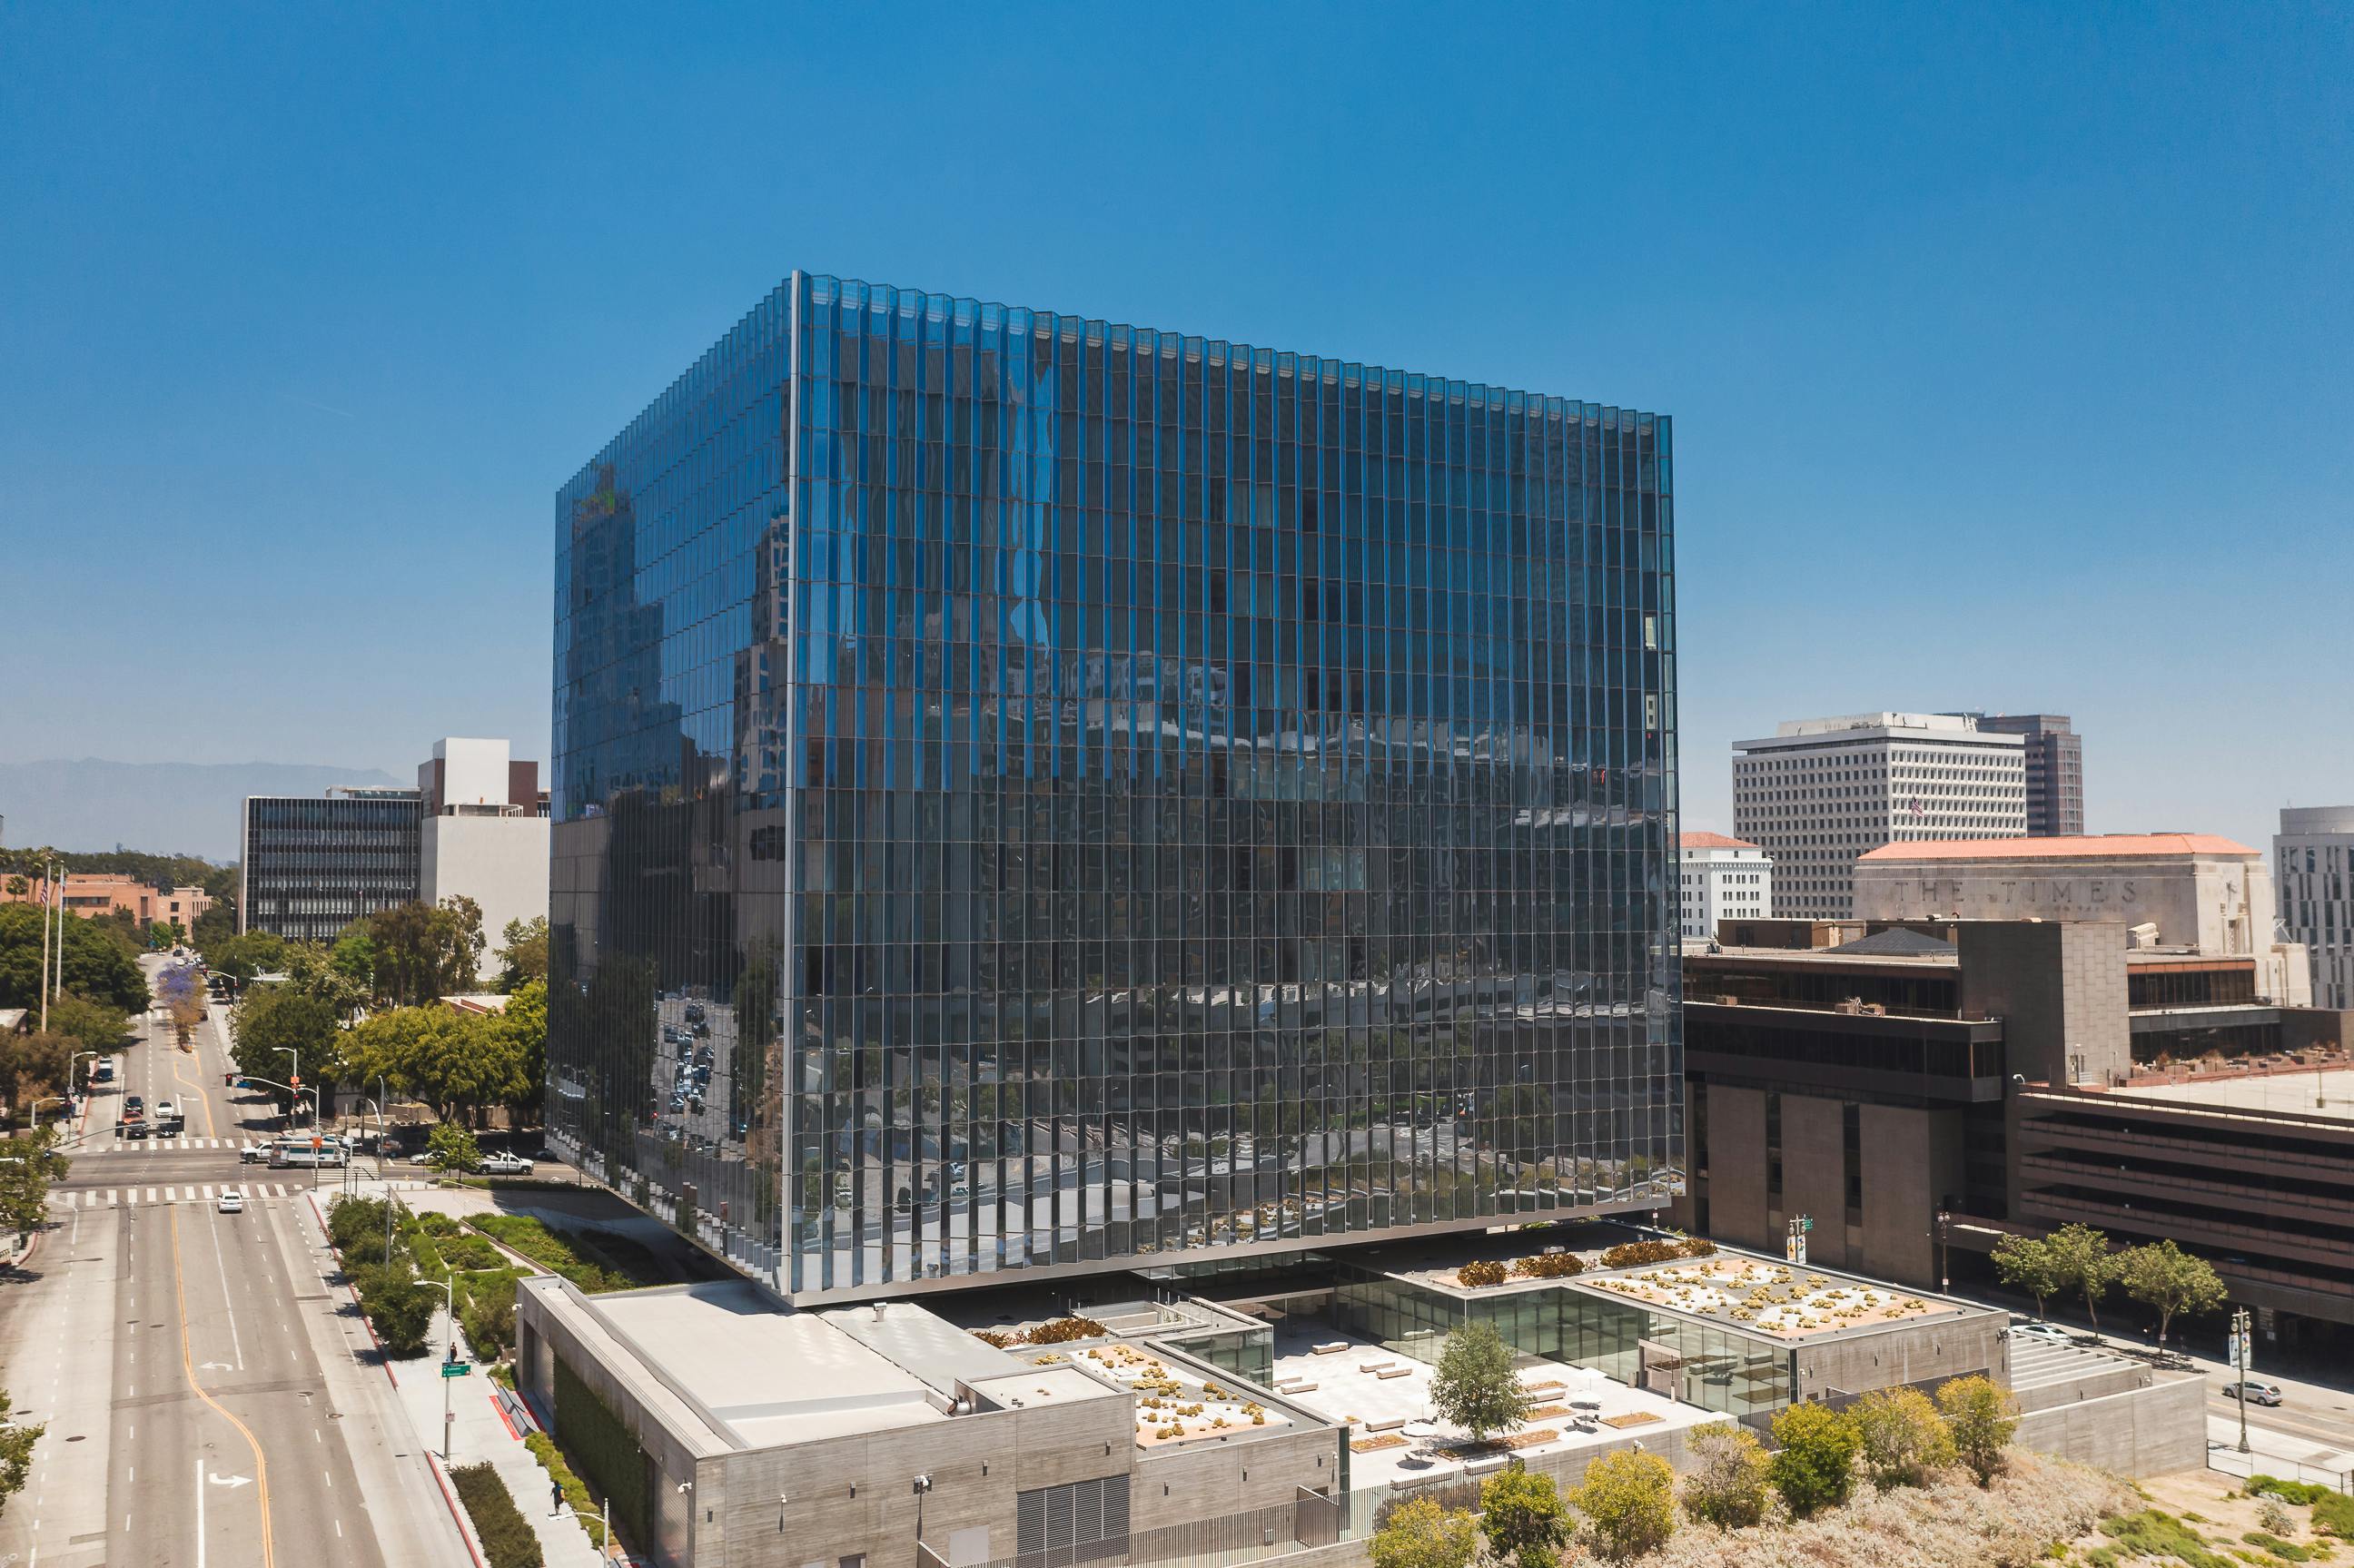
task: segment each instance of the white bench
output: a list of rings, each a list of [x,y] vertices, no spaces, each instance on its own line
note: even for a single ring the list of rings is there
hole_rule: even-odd
[[[1413,1369],[1405,1367],[1396,1367],[1377,1372],[1373,1374],[1379,1380],[1387,1380],[1410,1376]]]
[[[1319,1355],[1343,1353],[1352,1348],[1350,1341],[1329,1341],[1315,1344],[1311,1348],[1312,1353]]]

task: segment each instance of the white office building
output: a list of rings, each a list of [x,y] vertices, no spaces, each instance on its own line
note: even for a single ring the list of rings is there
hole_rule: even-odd
[[[2283,809],[2273,845],[2280,920],[2289,938],[2308,950],[2314,1006],[2344,1011],[2354,1008],[2354,806]]]
[[[2024,736],[1980,730],[1970,715],[1882,712],[1781,723],[1772,737],[1734,742],[1734,834],[1758,846],[1774,864],[1770,912],[1780,917],[1844,919],[1853,916],[1853,866],[1858,856],[1887,843],[1926,840],[1973,840],[2026,835],[2027,804]]]
[[[485,943],[481,969],[485,980],[499,973],[503,933],[510,920],[545,917],[549,906],[549,823],[546,799],[538,788],[536,762],[513,760],[506,739],[451,737],[437,742],[418,772],[419,896],[429,905],[462,895],[479,906]]]
[[[1730,917],[1764,917],[1771,913],[1772,863],[1758,845],[1712,832],[1684,832],[1680,838],[1681,934],[1689,940],[1714,938],[1721,919]]]

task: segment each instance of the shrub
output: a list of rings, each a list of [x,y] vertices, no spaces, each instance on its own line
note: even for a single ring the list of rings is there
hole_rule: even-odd
[[[2312,1505],[2311,1524],[2317,1532],[2334,1535],[2342,1539],[2354,1539],[2354,1496],[2332,1490],[2326,1490]]]
[[[1760,1523],[1767,1509],[1770,1459],[1754,1433],[1732,1424],[1717,1424],[1697,1428],[1690,1437],[1688,1452],[1692,1466],[1682,1481],[1682,1509],[1695,1520],[1730,1531]]]
[[[437,1238],[455,1236],[461,1234],[462,1227],[460,1222],[451,1215],[436,1211],[426,1211],[414,1216],[414,1224],[428,1234]]]
[[[1487,1260],[1478,1260],[1463,1265],[1457,1272],[1458,1284],[1469,1289],[1500,1285],[1505,1282],[1508,1271],[1501,1263]]]
[[[525,1436],[525,1446],[561,1489],[567,1502],[577,1513],[596,1511],[596,1505],[587,1487],[571,1468],[552,1437],[544,1431],[535,1429]]]
[[[1860,1459],[1867,1475],[1879,1486],[1921,1486],[1928,1480],[1931,1472],[1953,1463],[1956,1452],[1946,1423],[1928,1398],[1911,1387],[1872,1391],[1858,1401],[1848,1413],[1857,1430]]]
[[[1677,1245],[1664,1241],[1647,1240],[1613,1245],[1602,1254],[1601,1262],[1604,1268],[1612,1269],[1658,1265],[1670,1262],[1681,1255]]]
[[[2261,1473],[2252,1475],[2243,1489],[2250,1495],[2270,1495],[2291,1503],[2310,1506],[2331,1495],[2332,1489],[2321,1484],[2284,1479]]]
[[[1665,1543],[1676,1528],[1673,1468],[1663,1457],[1627,1448],[1606,1454],[1588,1464],[1583,1481],[1571,1494],[1571,1499],[1585,1520],[1585,1532],[1597,1554],[1611,1561],[1627,1561],[1655,1550]]]
[[[1573,1277],[1583,1272],[1585,1266],[1575,1254],[1564,1251],[1524,1256],[1516,1260],[1512,1266],[1512,1274],[1526,1278],[1558,1278]]]
[[[1389,1510],[1386,1520],[1377,1528],[1369,1545],[1374,1568],[1468,1568],[1478,1545],[1478,1528],[1470,1512],[1443,1507],[1429,1498],[1415,1498]]]
[[[510,1272],[470,1281],[461,1313],[461,1321],[467,1339],[480,1356],[495,1360],[515,1343],[515,1278]]]
[[[2234,1568],[2232,1559],[2208,1549],[2198,1532],[2170,1515],[2156,1509],[2144,1510],[2100,1520],[2099,1530],[2115,1541],[2125,1555],[2179,1562],[2190,1568]]]
[[[975,1338],[995,1348],[1007,1349],[1020,1342],[1019,1337],[995,1330],[980,1330],[972,1331]]]
[[[1068,1316],[1041,1324],[1029,1330],[1026,1340],[1029,1344],[1044,1345],[1108,1337],[1109,1330],[1099,1321],[1080,1316]]]
[[[1938,1388],[1936,1399],[1949,1430],[1955,1454],[1984,1488],[2004,1465],[2003,1452],[2018,1425],[2018,1405],[2010,1394],[1982,1376],[1967,1376],[1948,1381]]]
[[[1522,1568],[1536,1568],[1557,1561],[1559,1551],[1566,1543],[1568,1530],[1564,1504],[1553,1477],[1513,1467],[1488,1478],[1479,1491],[1479,1524],[1491,1556]]]
[[[2245,1532],[2242,1537],[2243,1542],[2291,1563],[2311,1561],[2317,1555],[2313,1550],[2298,1545],[2267,1531]]]
[[[1707,1238],[1696,1236],[1687,1236],[1677,1245],[1681,1255],[1691,1259],[1713,1255],[1717,1250],[1716,1245]]]
[[[2261,1527],[2265,1531],[2276,1535],[2285,1535],[2296,1530],[2296,1518],[2279,1499],[2267,1496],[2262,1499],[2258,1510],[2258,1517]]]
[[[463,1234],[439,1240],[435,1245],[446,1267],[472,1272],[497,1269],[505,1266],[507,1259],[490,1242],[482,1236]]]
[[[488,1461],[451,1470],[448,1475],[482,1542],[490,1568],[544,1568],[544,1553],[538,1539],[519,1510],[493,1466]]]
[[[1795,1517],[1804,1518],[1824,1507],[1845,1502],[1852,1489],[1854,1459],[1860,1444],[1853,1422],[1817,1402],[1790,1405],[1773,1417],[1771,1434],[1779,1449],[1771,1457],[1769,1473],[1776,1489]]]

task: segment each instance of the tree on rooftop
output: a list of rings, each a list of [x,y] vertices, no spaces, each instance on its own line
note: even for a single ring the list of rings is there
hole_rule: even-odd
[[[1514,1432],[1525,1424],[1530,1402],[1514,1373],[1512,1351],[1488,1322],[1473,1321],[1448,1334],[1429,1388],[1432,1407],[1443,1419],[1471,1433],[1476,1440],[1485,1443],[1494,1434]]]

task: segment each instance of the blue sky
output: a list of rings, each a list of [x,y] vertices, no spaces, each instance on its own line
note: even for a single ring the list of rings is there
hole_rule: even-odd
[[[2347,607],[2354,543],[2354,10],[2283,6],[1232,7],[75,7],[0,4],[0,553],[9,604],[0,758],[307,761],[406,769],[440,734],[506,734],[546,755],[553,490],[762,293],[796,265],[1666,410],[1678,423],[1685,807],[1692,824],[1730,827],[1728,742],[1789,716],[1892,707],[2054,709],[2078,717],[2094,829],[2198,828],[2263,842],[2277,805],[2354,800]]]

